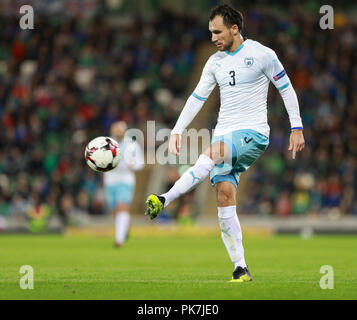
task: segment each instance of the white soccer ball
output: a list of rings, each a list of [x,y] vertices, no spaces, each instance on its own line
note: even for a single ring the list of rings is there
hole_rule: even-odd
[[[85,160],[89,167],[95,171],[102,172],[110,171],[116,167],[119,163],[121,159],[121,153],[118,142],[109,137],[101,136],[90,141],[86,147],[85,152]]]

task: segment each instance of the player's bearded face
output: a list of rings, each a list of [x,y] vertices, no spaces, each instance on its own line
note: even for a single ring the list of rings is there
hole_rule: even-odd
[[[214,19],[209,22],[209,30],[211,31],[212,35],[211,39],[213,43],[218,47],[216,48],[220,51],[226,51],[230,50],[232,46],[234,41],[233,32],[231,28],[227,28],[227,27],[223,22],[223,18],[220,16],[216,16]]]
[[[231,48],[233,44],[234,40],[231,30],[226,28],[220,35],[215,43],[216,46],[219,51],[229,51]]]

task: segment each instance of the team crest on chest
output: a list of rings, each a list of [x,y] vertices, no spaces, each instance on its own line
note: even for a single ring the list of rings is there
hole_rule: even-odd
[[[254,62],[254,58],[252,57],[248,57],[244,58],[244,62],[246,66],[247,65],[248,67],[252,66]]]

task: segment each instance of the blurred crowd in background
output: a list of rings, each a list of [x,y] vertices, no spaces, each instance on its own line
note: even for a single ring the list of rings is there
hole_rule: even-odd
[[[2,216],[15,215],[23,216],[29,209],[34,210],[40,215],[48,209],[53,213],[58,212],[66,221],[80,212],[99,214],[106,211],[101,184],[101,176],[86,167],[83,156],[85,146],[91,138],[109,133],[110,125],[117,120],[124,120],[132,127],[139,128],[146,132],[146,120],[156,120],[156,128],[173,126],[183,101],[176,99],[185,93],[186,81],[194,60],[195,45],[203,38],[204,33],[193,17],[176,15],[168,11],[159,10],[151,19],[123,19],[115,26],[110,26],[104,16],[87,19],[65,18],[59,19],[55,16],[36,17],[36,26],[35,30],[21,31],[16,17],[4,17],[4,27],[0,31],[0,112],[2,131],[0,138],[0,207]]]
[[[193,15],[175,13],[158,7],[154,15],[147,17],[130,16],[111,20],[104,15],[100,15],[79,19],[72,17],[61,18],[56,15],[36,17],[35,29],[24,31],[19,28],[17,16],[3,16],[0,34],[0,115],[2,130],[0,137],[0,216],[49,215],[57,213],[67,222],[80,213],[101,214],[105,212],[104,196],[101,190],[101,176],[86,167],[83,158],[84,145],[93,137],[109,133],[109,126],[116,120],[125,120],[130,127],[146,130],[146,120],[155,120],[157,127],[173,127],[187,96],[187,81],[195,61],[195,49],[200,42],[209,40],[206,18],[203,22]],[[268,114],[271,131],[269,148],[256,164],[247,182],[248,191],[240,205],[241,212],[285,216],[296,214],[357,214],[357,132],[355,128],[357,121],[357,71],[356,56],[357,26],[341,13],[335,17],[335,29],[322,31],[316,22],[318,10],[313,18],[304,11],[292,10],[288,16],[267,10],[259,10],[253,5],[242,9],[245,19],[245,35],[274,49],[282,62],[298,95],[306,143],[304,150],[294,162],[287,151],[290,125],[281,97],[273,88],[269,91]],[[215,115],[207,123],[207,128],[213,128],[216,120]]]

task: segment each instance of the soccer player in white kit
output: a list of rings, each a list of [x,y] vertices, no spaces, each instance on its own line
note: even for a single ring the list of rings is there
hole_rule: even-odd
[[[136,181],[134,171],[141,170],[144,166],[144,157],[141,147],[138,142],[134,141],[129,137],[125,136],[127,126],[124,121],[119,121],[112,124],[110,132],[112,136],[119,144],[121,152],[121,160],[116,168],[104,173],[104,188],[108,207],[112,210],[115,217],[115,246],[120,247],[125,241],[127,237],[130,225],[130,215],[129,211],[135,190],[135,185]]]
[[[267,148],[269,141],[269,126],[267,120],[267,98],[269,83],[273,83],[281,95],[290,120],[291,127],[290,142],[288,150],[292,151],[292,158],[295,159],[296,153],[304,148],[303,126],[300,115],[297,97],[289,78],[277,56],[273,50],[253,40],[243,38],[241,34],[243,23],[242,14],[228,5],[219,5],[212,9],[209,21],[209,29],[212,35],[211,41],[217,46],[218,51],[209,58],[203,70],[199,83],[187,101],[171,134],[169,142],[169,149],[174,155],[179,155],[181,134],[199,111],[217,83],[220,89],[220,107],[217,124],[215,128],[210,147],[198,158],[197,162],[180,177],[169,191],[161,195],[150,194],[147,200],[147,214],[152,220],[171,202],[210,176],[211,183],[216,189],[218,209],[218,218],[222,239],[234,266],[232,282],[253,281],[245,261],[241,227],[236,212],[236,189],[238,185],[240,174],[248,169],[252,164]]]

